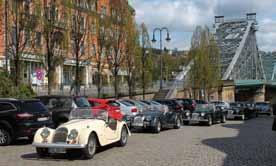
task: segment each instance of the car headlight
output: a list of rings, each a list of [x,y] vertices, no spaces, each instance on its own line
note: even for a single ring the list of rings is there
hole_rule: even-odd
[[[50,133],[49,129],[47,128],[43,128],[42,132],[40,134],[43,139],[47,139],[49,137]]]
[[[78,131],[76,129],[72,129],[69,134],[68,137],[68,139],[72,140],[76,139],[78,135]]]
[[[145,120],[147,121],[151,121],[152,119],[152,117],[150,116],[145,116]]]
[[[199,114],[203,117],[205,116],[205,113],[203,113]]]
[[[186,116],[190,116],[190,112],[186,112],[185,116],[186,114]]]

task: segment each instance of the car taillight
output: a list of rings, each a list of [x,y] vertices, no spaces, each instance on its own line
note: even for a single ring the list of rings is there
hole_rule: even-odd
[[[18,113],[20,114],[16,114],[16,119],[29,119],[33,117],[34,117],[34,115],[29,113]]]
[[[134,113],[138,112],[138,109],[136,108],[134,108],[130,110],[132,111],[130,112]]]

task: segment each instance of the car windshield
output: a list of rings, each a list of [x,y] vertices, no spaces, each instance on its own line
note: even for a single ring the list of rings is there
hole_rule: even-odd
[[[83,109],[73,109],[70,113],[70,120],[79,119],[98,119],[103,120],[107,119],[107,111],[105,110],[99,110]]]
[[[81,108],[90,107],[91,107],[91,106],[87,99],[83,97],[77,97],[74,99],[76,106],[77,104],[77,107]]]
[[[207,105],[197,105],[195,109],[196,112],[205,112],[210,110],[208,108],[211,106]]]
[[[27,112],[47,112],[47,108],[39,101],[25,101],[22,106],[22,111]]]

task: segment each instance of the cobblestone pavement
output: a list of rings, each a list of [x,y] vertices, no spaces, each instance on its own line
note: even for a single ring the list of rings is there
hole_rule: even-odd
[[[55,156],[54,158],[38,159],[31,145],[24,141],[17,141],[15,145],[4,147],[0,147],[0,166],[21,166],[51,165],[55,166],[64,165],[69,166],[73,165],[114,166],[200,166],[269,166],[276,165],[276,132],[271,131],[272,118],[264,117],[250,120],[245,122],[237,121],[229,121],[225,124],[219,124],[209,127],[193,125],[194,126],[184,126],[178,130],[168,130],[164,131],[160,134],[142,133],[135,133],[130,138],[126,147],[122,148],[112,146],[102,149],[95,155],[94,159],[90,160],[69,159],[65,156]]]

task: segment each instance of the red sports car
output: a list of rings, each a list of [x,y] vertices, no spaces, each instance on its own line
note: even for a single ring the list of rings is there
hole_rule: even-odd
[[[110,117],[114,119],[122,121],[121,120],[123,119],[123,115],[120,110],[120,106],[113,100],[100,99],[94,98],[88,98],[88,100],[92,108],[96,110],[102,109],[106,109],[107,110]]]

